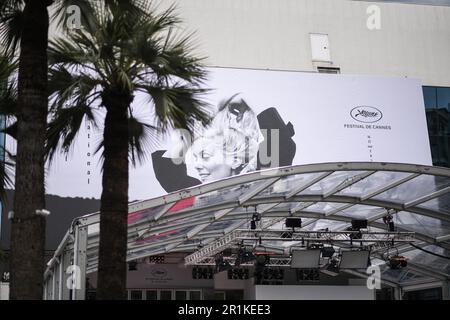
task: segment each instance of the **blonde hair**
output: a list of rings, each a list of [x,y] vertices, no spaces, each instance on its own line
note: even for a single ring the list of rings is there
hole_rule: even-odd
[[[194,150],[198,147],[197,143],[204,143],[204,140],[212,141],[214,146],[214,150],[221,150],[225,159],[231,160],[234,163],[233,168],[234,174],[244,173],[256,170],[259,145],[264,139],[260,129],[256,114],[253,111],[242,98],[237,98],[237,93],[230,98],[221,102],[217,113],[211,123],[193,143],[191,149]]]

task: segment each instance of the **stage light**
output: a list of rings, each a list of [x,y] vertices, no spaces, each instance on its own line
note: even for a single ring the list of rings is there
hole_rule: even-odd
[[[369,251],[365,250],[357,250],[352,251],[343,251],[342,254],[340,264],[340,269],[365,269],[368,267],[369,263]]]
[[[285,223],[287,228],[301,228],[302,224],[302,221],[300,217],[287,217]]]
[[[261,214],[256,212],[254,214],[253,212],[252,220],[255,221],[260,221],[261,219]]]
[[[235,262],[235,266],[240,266],[241,263],[244,263],[249,262],[255,259],[255,257],[251,252],[247,251],[246,250],[243,246],[242,248],[239,248]]]
[[[250,228],[251,230],[255,230],[256,228],[256,221],[252,220],[250,223]]]
[[[403,268],[407,266],[407,258],[403,256],[394,256],[390,258],[389,257],[388,264],[391,269],[398,269]]]
[[[145,259],[146,263],[149,264],[157,264],[164,263],[165,259],[166,258],[162,255],[163,256],[150,256]]]
[[[334,248],[330,246],[331,247],[325,247],[321,248],[321,253],[323,258],[331,258],[334,254],[335,253],[335,249]]]
[[[391,232],[395,232],[395,226],[394,224],[392,215],[388,214],[387,216],[383,217],[383,222],[388,226],[388,230]]]
[[[367,220],[365,219],[352,219],[351,222],[353,230],[355,230],[366,229],[368,224]]]
[[[338,276],[339,274],[339,260],[336,258],[331,258],[326,268],[322,270],[322,272],[331,276]]]
[[[306,269],[310,269],[319,268],[319,265],[321,250],[313,249],[315,250],[296,250],[292,252],[291,267],[291,268]]]

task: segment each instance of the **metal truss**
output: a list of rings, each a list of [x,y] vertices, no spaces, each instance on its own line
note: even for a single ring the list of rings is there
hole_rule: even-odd
[[[229,234],[185,257],[185,265],[197,265],[205,259],[210,258],[228,248],[235,246],[243,241],[252,242],[261,244],[261,241],[293,241],[305,243],[320,243],[335,244],[343,242],[348,243],[360,243],[370,244],[377,243],[379,247],[393,246],[394,243],[409,243],[414,241],[414,233],[410,232],[378,232],[356,231],[341,231],[337,232],[329,231],[304,231],[292,232],[288,230],[235,230]],[[357,235],[358,233],[362,237],[358,239],[350,239],[351,235]]]
[[[289,252],[289,247],[303,241],[327,242],[340,247],[347,247],[351,241],[371,245],[374,255],[382,254],[393,243],[406,252],[415,249],[407,243],[415,241],[415,245],[425,246],[432,244],[450,250],[450,234],[429,235],[419,230],[412,234],[407,225],[395,224],[399,233],[361,233],[361,239],[349,239],[349,231],[324,232],[297,230],[293,232],[286,230],[270,230],[272,226],[289,216],[310,218],[302,227],[320,220],[339,221],[347,223],[353,219],[346,214],[360,205],[380,208],[382,212],[363,218],[368,220],[368,225],[382,230],[387,227],[377,220],[388,214],[396,214],[402,211],[448,223],[450,219],[449,213],[429,201],[435,199],[443,199],[450,191],[448,183],[425,189],[415,197],[407,197],[405,202],[381,196],[407,184],[421,189],[420,183],[413,182],[424,176],[450,180],[450,169],[410,164],[362,162],[342,162],[284,167],[245,174],[178,191],[158,198],[131,203],[128,208],[129,213],[152,212],[128,225],[128,261],[151,255],[178,252],[192,253],[186,259],[187,264],[202,263],[227,247],[232,247],[243,241],[248,242],[266,241],[290,243],[287,247],[274,245],[267,249],[278,255]],[[100,216],[98,212],[75,219],[52,259],[48,263],[44,277],[46,292],[45,297],[49,299],[68,298],[68,291],[62,288],[62,284],[68,276],[62,271],[75,262],[80,268],[82,284],[86,273],[97,269],[99,238],[98,227]],[[238,230],[249,223],[253,207],[264,221],[256,237],[255,230]],[[191,198],[203,200],[181,210],[171,210],[178,201]],[[315,211],[310,207],[323,202],[342,205],[327,211]],[[441,272],[412,264],[416,270],[434,277],[443,276]],[[403,174],[388,176],[379,183],[375,177],[378,172]],[[377,183],[367,192],[355,185],[367,182]],[[219,197],[232,190],[239,190],[236,197]],[[71,297],[75,299],[83,298],[83,294],[75,290]],[[307,192],[310,187],[322,187],[321,192]],[[213,228],[218,223],[224,223],[224,229]],[[174,234],[163,238],[158,237],[169,231]],[[283,209],[279,204],[296,203]],[[281,192],[275,190],[280,186],[289,186]],[[290,232],[290,239],[286,238],[286,232]],[[332,185],[323,188],[331,180]],[[287,261],[282,256],[280,261]]]

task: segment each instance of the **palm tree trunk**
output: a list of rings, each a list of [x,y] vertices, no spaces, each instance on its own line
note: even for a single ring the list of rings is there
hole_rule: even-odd
[[[104,128],[104,156],[100,218],[100,238],[97,295],[98,299],[109,300],[126,299],[126,276],[127,272],[126,263],[127,237],[128,193],[128,120],[127,111],[132,99],[129,95],[112,90],[103,94],[103,103],[107,111]]]
[[[24,28],[22,32],[18,82],[18,123],[14,207],[14,218],[12,222],[10,272],[11,272],[10,299],[43,299],[43,282],[45,243],[45,218],[35,214],[36,210],[45,208],[44,165],[44,150],[47,110],[47,51],[49,18],[47,10],[48,0],[27,0],[24,12]]]

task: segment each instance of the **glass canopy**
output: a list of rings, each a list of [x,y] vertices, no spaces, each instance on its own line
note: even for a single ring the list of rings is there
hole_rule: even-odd
[[[195,263],[201,263],[212,258],[213,249],[208,255],[205,250],[225,241],[235,230],[254,230],[254,232],[289,231],[285,224],[286,217],[302,217],[302,226],[294,232],[311,232],[315,231],[340,232],[347,230],[353,219],[363,219],[368,221],[367,233],[386,233],[390,230],[385,217],[392,217],[397,232],[413,232],[414,239],[399,243],[395,250],[408,258],[413,267],[401,273],[385,270],[382,274],[398,284],[409,279],[429,277],[449,277],[450,223],[450,169],[408,164],[380,163],[331,163],[295,166],[273,169],[236,176],[183,190],[150,200],[129,204],[128,233],[128,261],[173,252],[196,253]],[[98,253],[98,230],[99,214],[95,213],[79,218],[85,225],[89,225],[87,252],[87,273],[95,271],[97,267]],[[280,257],[289,255],[289,249],[299,245],[299,241],[290,241],[279,236],[267,240],[262,244],[267,250],[277,253]],[[383,264],[390,248],[378,246],[376,250],[371,251],[372,259]],[[345,248],[356,244],[336,241],[333,245],[340,248]],[[257,218],[252,228],[252,220]],[[247,239],[239,238],[242,243]]]

